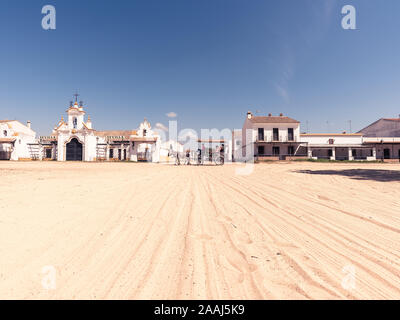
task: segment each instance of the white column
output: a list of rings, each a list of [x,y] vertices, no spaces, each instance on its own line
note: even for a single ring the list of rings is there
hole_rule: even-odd
[[[350,161],[354,160],[353,156],[352,155],[352,149],[350,146],[348,149],[348,158]]]
[[[63,140],[62,136],[59,136],[57,142],[57,150],[58,148],[57,155],[57,161],[64,161],[64,138]]]
[[[43,159],[43,147],[40,143],[39,145],[39,160],[42,161]]]
[[[312,158],[312,149],[309,147],[307,148],[308,158]]]
[[[83,139],[84,142],[83,159],[81,160],[85,161],[89,161],[88,152],[89,154],[88,150],[89,151],[88,149],[89,145],[88,147],[88,142],[87,135],[85,135]]]
[[[52,160],[56,160],[56,146],[54,142],[52,145]]]
[[[336,149],[334,146],[332,149],[332,155],[331,160],[336,160]]]

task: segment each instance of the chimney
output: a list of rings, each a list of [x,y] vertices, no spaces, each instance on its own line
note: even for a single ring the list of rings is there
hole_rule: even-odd
[[[283,117],[283,113],[280,113],[280,117]]]
[[[27,126],[30,130],[31,128],[31,122],[29,119],[27,122]]]
[[[273,115],[270,113],[267,115],[270,117]]]
[[[248,111],[247,114],[247,118],[250,119],[252,118],[252,115],[251,111]]]

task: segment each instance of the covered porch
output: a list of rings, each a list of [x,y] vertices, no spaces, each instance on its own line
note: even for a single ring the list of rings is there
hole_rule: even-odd
[[[159,162],[159,148],[157,148],[158,140],[156,137],[131,137],[130,142],[132,146],[130,156],[130,161],[141,162]]]
[[[14,144],[16,140],[16,138],[0,138],[0,160],[12,160],[12,154],[14,150]]]
[[[285,160],[295,158],[303,157],[307,157],[307,143],[293,142],[256,142],[254,145],[254,156],[256,160]]]
[[[337,160],[341,161],[347,160],[351,161],[355,160],[364,161],[372,161],[376,160],[376,148],[368,146],[352,145],[309,145],[307,149],[308,149],[308,158],[316,159]]]

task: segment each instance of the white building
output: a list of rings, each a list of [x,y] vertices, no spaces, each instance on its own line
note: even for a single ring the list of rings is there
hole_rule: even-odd
[[[30,143],[35,143],[36,139],[36,134],[31,128],[31,124],[29,120],[26,126],[20,122],[16,120],[0,120],[0,160],[20,160],[31,159]]]
[[[300,122],[282,115],[278,116],[255,116],[250,112],[248,112],[242,130],[242,160],[248,160],[252,159],[259,160],[280,160],[300,158],[325,159],[332,160],[361,160],[372,161],[377,159],[400,160],[400,119],[382,119],[376,122],[357,133],[318,133],[300,134]],[[382,135],[388,135],[388,131],[392,136],[395,132],[399,137],[382,137]],[[233,133],[233,140],[237,139]]]
[[[369,161],[376,160],[376,149],[372,146],[364,144],[363,135],[358,133],[341,133],[337,134],[333,133],[311,133],[309,134],[300,134],[301,141],[307,145],[307,154],[309,158],[317,159],[340,160],[367,160]]]
[[[274,116],[270,114],[267,116],[255,116],[249,111],[245,120],[242,131],[242,158],[248,160],[254,157],[259,160],[282,160],[288,157],[306,155],[303,144],[300,139],[300,122],[294,119],[282,115]]]
[[[382,159],[386,161],[400,161],[400,114],[398,118],[382,118],[369,125],[363,129],[358,132],[363,135],[363,142],[371,147],[375,148],[376,152],[376,156],[378,159]]]
[[[158,133],[152,130],[150,123],[145,118],[137,130],[96,131],[89,116],[85,122],[86,111],[84,111],[83,104],[76,101],[71,103],[67,111],[67,121],[62,117],[53,131],[51,136],[41,137],[36,145],[32,144],[32,149],[38,149],[37,154],[32,154],[31,157],[43,160],[74,161],[139,161],[158,162],[160,155],[160,146],[161,142]]]

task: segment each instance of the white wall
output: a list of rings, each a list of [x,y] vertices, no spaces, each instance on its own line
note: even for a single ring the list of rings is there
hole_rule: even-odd
[[[270,142],[268,141],[272,141],[273,137],[273,130],[274,128],[278,128],[279,132],[279,141],[285,142],[288,141],[288,130],[289,128],[293,128],[294,141],[300,142],[300,127],[298,123],[290,123],[286,124],[282,123],[270,123],[264,124],[258,123],[254,123],[253,126],[255,139],[259,138],[258,137],[258,129],[263,127],[264,131],[264,140]]]
[[[15,120],[0,124],[0,138],[16,138],[13,148],[11,144],[6,148],[13,151],[11,155],[11,160],[18,160],[21,158],[29,158],[31,157],[29,148],[28,143],[36,143],[36,133],[30,128],[18,121]],[[7,135],[4,134],[4,131],[6,131]]]
[[[329,140],[331,139],[335,140],[333,145],[361,145],[362,143],[362,136],[360,135],[334,135],[336,134],[329,135],[307,134],[302,134],[301,136],[300,134],[301,142],[305,142],[309,144],[310,146],[315,145],[329,145]]]

